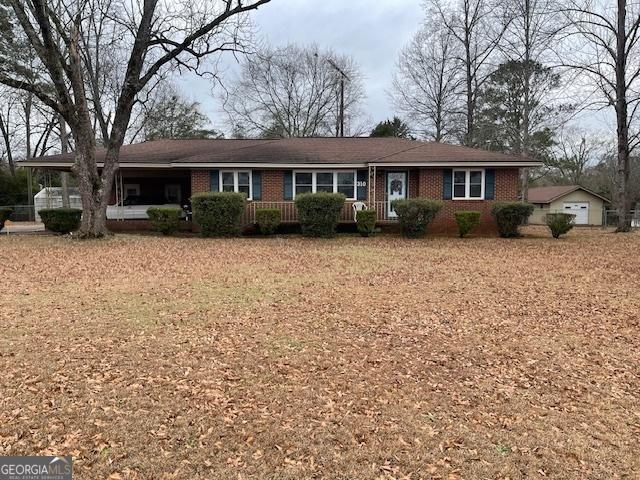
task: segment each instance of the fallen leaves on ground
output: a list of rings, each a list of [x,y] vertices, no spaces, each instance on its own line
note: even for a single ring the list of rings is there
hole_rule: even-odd
[[[369,479],[550,478],[636,478],[640,473],[640,337],[639,333],[640,235],[576,229],[560,241],[547,238],[544,230],[531,228],[527,238],[512,240],[488,238],[407,240],[390,236],[312,240],[297,237],[273,238],[208,239],[121,235],[102,241],[82,242],[51,236],[0,237],[0,327],[0,455],[72,454],[75,474],[81,479],[282,479],[315,478]]]

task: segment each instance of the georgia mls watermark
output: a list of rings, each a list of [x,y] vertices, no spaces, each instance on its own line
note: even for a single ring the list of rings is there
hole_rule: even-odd
[[[60,456],[6,456],[0,458],[0,480],[72,480],[72,457],[68,456],[64,457]]]

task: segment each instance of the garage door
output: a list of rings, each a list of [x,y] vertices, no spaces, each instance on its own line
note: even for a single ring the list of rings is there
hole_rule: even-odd
[[[585,225],[589,223],[589,206],[588,202],[584,202],[570,203],[566,202],[568,203],[564,203],[564,212],[569,213],[576,215],[575,220],[575,224],[580,225]]]

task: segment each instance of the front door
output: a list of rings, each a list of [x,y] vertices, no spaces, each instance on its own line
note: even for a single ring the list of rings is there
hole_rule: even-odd
[[[405,199],[407,194],[407,172],[387,172],[387,194],[388,202],[387,207],[388,211],[387,213],[389,218],[395,218],[398,217],[392,207],[392,203],[394,200]]]

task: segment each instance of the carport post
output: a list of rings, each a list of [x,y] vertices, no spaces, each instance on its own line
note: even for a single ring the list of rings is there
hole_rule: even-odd
[[[32,175],[32,171],[31,167],[26,167],[27,177],[27,189],[28,201],[29,213],[28,215],[29,221],[35,221],[35,214],[33,204],[33,194]]]
[[[375,197],[376,191],[375,193],[376,183],[376,166],[369,166],[368,185],[368,190],[367,201],[369,209],[375,209]]]

